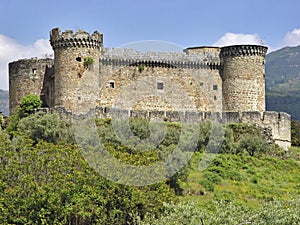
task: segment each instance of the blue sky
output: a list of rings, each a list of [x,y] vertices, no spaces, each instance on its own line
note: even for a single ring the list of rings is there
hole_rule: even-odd
[[[70,29],[83,29],[91,32],[97,30],[104,34],[104,45],[108,47],[116,47],[131,42],[147,40],[155,40],[172,42],[183,47],[209,45],[248,44],[263,43],[273,50],[286,46],[293,46],[300,45],[300,0],[209,0],[205,1],[197,0],[154,0],[150,1],[136,0],[111,1],[93,0],[70,1],[56,0],[49,1],[45,0],[0,0],[0,89],[8,89],[7,62],[15,60],[35,56],[39,57],[44,54],[52,52],[48,42],[50,30],[55,27],[59,27],[63,30]]]

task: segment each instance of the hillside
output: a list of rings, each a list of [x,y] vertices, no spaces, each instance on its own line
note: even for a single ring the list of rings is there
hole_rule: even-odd
[[[131,131],[124,129],[124,121],[114,122],[109,119],[96,119],[96,131],[91,135],[90,123],[82,124],[76,129],[56,114],[35,113],[21,119],[17,116],[13,117],[12,124],[0,131],[0,157],[1,161],[0,180],[0,224],[76,224],[80,225],[107,224],[123,225],[128,224],[148,225],[199,224],[222,224],[226,225],[257,224],[263,225],[278,224],[300,224],[299,182],[300,178],[300,148],[293,146],[290,151],[283,151],[274,144],[270,144],[264,132],[254,125],[231,123],[225,127],[206,122],[201,123],[197,126],[176,122],[150,123],[144,119],[132,119],[127,123]],[[148,138],[158,138],[163,137],[159,143],[143,142]],[[115,128],[123,128],[124,136],[117,135]],[[101,141],[105,151],[98,147],[97,138]],[[165,128],[165,132],[161,132],[162,124]],[[139,170],[131,171],[132,166]],[[144,172],[147,167],[151,169]]]
[[[3,112],[4,115],[9,115],[9,92],[4,90],[1,90],[0,88],[0,112]]]
[[[286,47],[276,51],[269,53],[266,57],[266,104],[267,110],[272,111],[283,111],[288,113],[292,115],[292,119],[300,120],[300,46],[295,47]]]

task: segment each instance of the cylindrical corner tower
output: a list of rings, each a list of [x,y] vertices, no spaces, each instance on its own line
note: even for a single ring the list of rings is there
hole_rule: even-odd
[[[45,97],[43,92],[44,80],[46,76],[50,76],[51,70],[53,63],[53,59],[48,58],[44,59],[33,58],[31,59],[24,59],[9,63],[9,101],[10,115],[14,112],[15,108],[20,105],[22,97],[29,94],[34,94],[41,97],[41,98],[45,104],[44,99]]]
[[[223,101],[223,111],[235,111],[239,112],[254,111],[265,112],[265,57],[268,47],[256,45],[236,45],[234,46],[229,46],[221,48],[220,56],[222,67],[222,72],[221,74],[222,78]]]
[[[85,111],[90,109],[91,105],[94,100],[91,96],[98,95],[96,88],[92,88],[98,84],[99,70],[99,60],[101,52],[101,48],[103,45],[103,35],[96,31],[92,35],[79,29],[74,35],[73,31],[68,30],[61,33],[59,29],[55,27],[50,34],[50,42],[54,51],[55,96],[54,105],[56,107],[63,107],[68,111],[81,110]]]

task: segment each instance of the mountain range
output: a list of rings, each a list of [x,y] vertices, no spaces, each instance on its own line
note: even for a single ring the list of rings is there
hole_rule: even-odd
[[[286,47],[270,53],[266,55],[266,107],[268,111],[280,111],[289,113],[292,117],[292,119],[300,121],[300,46],[295,47]],[[0,111],[7,115],[9,114],[9,98],[8,91],[0,90]]]

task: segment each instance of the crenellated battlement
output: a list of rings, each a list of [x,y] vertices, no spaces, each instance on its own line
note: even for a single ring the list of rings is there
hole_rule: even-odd
[[[231,46],[221,47],[220,57],[223,58],[227,57],[244,56],[250,56],[252,55],[265,57],[266,54],[268,49],[267,47],[258,45],[235,45]]]
[[[155,67],[165,67],[189,69],[219,69],[220,65],[219,54],[202,54],[198,53],[188,54],[184,52],[167,52],[169,53],[161,52],[145,52],[135,51],[132,49],[121,49],[117,48],[113,49],[105,48],[100,59],[100,63],[104,65],[132,66],[142,64],[146,66]]]
[[[74,33],[72,30],[68,30],[63,32],[61,32],[59,28],[54,28],[50,33],[50,42],[54,50],[57,49],[62,48],[73,47],[92,48],[101,49],[99,48],[103,46],[103,34],[102,34],[97,31],[96,30],[93,34],[89,34],[88,32],[80,30]]]

